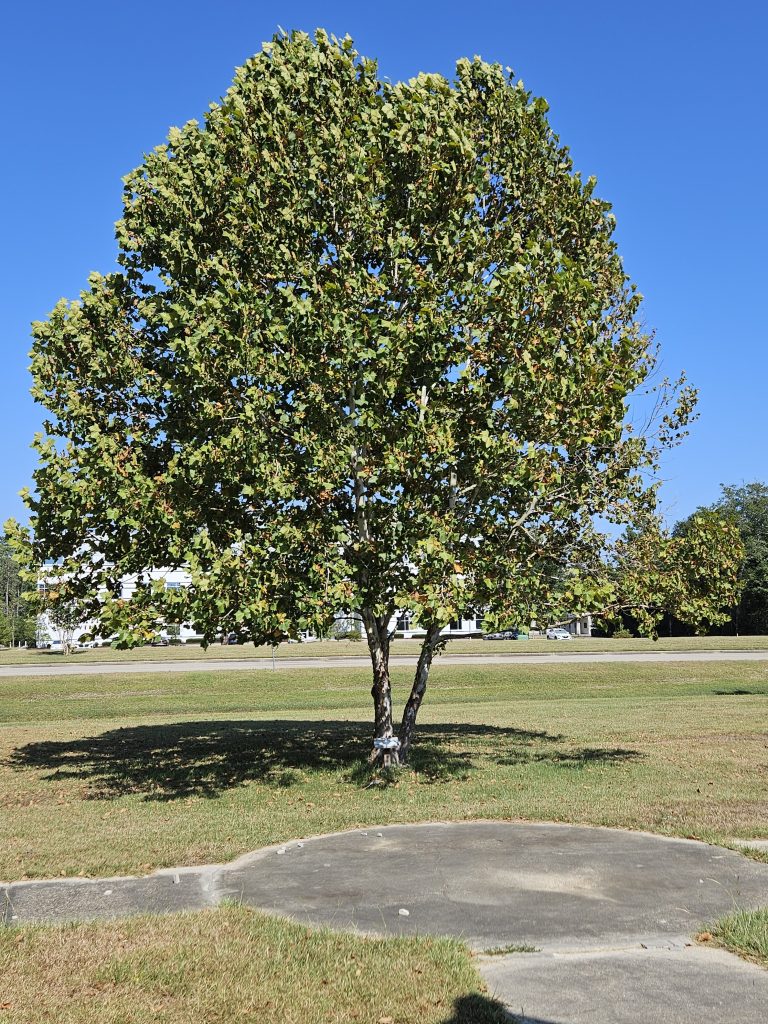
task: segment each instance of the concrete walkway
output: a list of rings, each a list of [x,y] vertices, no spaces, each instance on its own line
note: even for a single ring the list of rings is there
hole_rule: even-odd
[[[444,654],[436,661],[435,665],[531,665],[571,663],[623,663],[768,661],[768,651],[750,651],[648,652],[521,654]],[[214,659],[90,663],[81,661],[62,664],[0,665],[0,677],[124,674],[145,674],[214,671],[274,670],[271,658]],[[276,659],[275,668],[282,669],[370,668],[369,657],[301,657]],[[404,656],[392,655],[389,666],[415,667],[418,655]]]
[[[768,972],[717,950],[692,945],[692,935],[713,919],[736,908],[768,905],[768,864],[757,863],[731,851],[701,843],[615,830],[560,825],[479,822],[382,827],[337,834],[260,850],[227,865],[161,871],[144,878],[78,879],[17,883],[0,888],[5,923],[100,918],[134,913],[210,907],[227,898],[311,924],[381,934],[458,936],[480,954],[478,964],[493,994],[522,1019],[536,1024],[692,1024],[738,1021],[742,1024],[765,1024],[768,1001]],[[488,956],[487,950],[525,944],[539,952]]]

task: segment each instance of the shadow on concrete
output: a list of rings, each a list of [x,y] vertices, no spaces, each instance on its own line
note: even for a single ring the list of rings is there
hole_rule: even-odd
[[[507,1012],[501,1003],[496,1000],[477,993],[455,999],[452,1016],[446,1018],[440,1024],[510,1024],[518,1019]],[[547,1024],[543,1021],[536,1024]]]
[[[358,784],[369,779],[370,722],[224,720],[145,725],[107,731],[98,735],[70,740],[33,742],[15,749],[6,763],[16,770],[35,769],[49,772],[47,780],[81,779],[88,784],[90,799],[110,799],[130,794],[142,795],[146,800],[165,801],[197,796],[212,798],[229,789],[255,781],[285,788],[306,781],[308,773],[343,773],[348,782]],[[459,723],[420,726],[410,765],[424,783],[468,778],[480,760],[502,765],[542,762],[578,769],[597,762],[608,764],[642,757],[633,750],[562,749],[564,737],[539,731]]]

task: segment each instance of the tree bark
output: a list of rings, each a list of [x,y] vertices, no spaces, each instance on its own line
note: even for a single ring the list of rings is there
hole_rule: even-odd
[[[361,614],[365,628],[372,666],[373,682],[371,693],[373,699],[375,725],[374,740],[394,740],[391,683],[389,673],[389,658],[390,640],[388,631],[389,623],[389,616],[376,616],[372,609],[362,608]],[[396,747],[389,749],[382,749],[374,745],[370,759],[372,763],[377,763],[386,768],[399,764],[398,751]]]
[[[428,627],[426,636],[423,642],[410,695],[404,710],[400,732],[400,763],[405,764],[408,759],[415,733],[416,718],[426,691],[429,673],[435,649],[439,641],[441,630],[441,626],[433,624]]]

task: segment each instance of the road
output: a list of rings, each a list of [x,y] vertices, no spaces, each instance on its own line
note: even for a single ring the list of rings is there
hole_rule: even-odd
[[[644,663],[768,661],[768,650],[760,651],[739,651],[586,653],[454,655],[447,654],[440,657],[436,665],[542,665],[588,663]],[[89,663],[82,661],[52,665],[0,666],[0,677],[76,675],[179,673],[183,672],[273,670],[273,662],[267,658],[231,659],[207,659],[176,661],[107,662]],[[370,663],[367,657],[335,657],[319,658],[298,657],[294,658],[278,658],[274,664],[277,670],[293,669],[368,668]],[[416,656],[394,656],[390,658],[390,667],[415,667],[417,660]]]

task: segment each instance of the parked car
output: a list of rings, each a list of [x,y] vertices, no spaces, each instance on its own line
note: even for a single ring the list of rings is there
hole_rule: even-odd
[[[571,635],[568,630],[560,627],[554,627],[552,628],[548,628],[545,635],[547,640],[571,640]]]
[[[150,640],[150,646],[156,647],[161,646],[169,646],[169,638],[159,635]]]
[[[518,629],[513,629],[511,630],[505,630],[493,633],[483,635],[482,639],[487,640],[517,640],[520,634]]]

